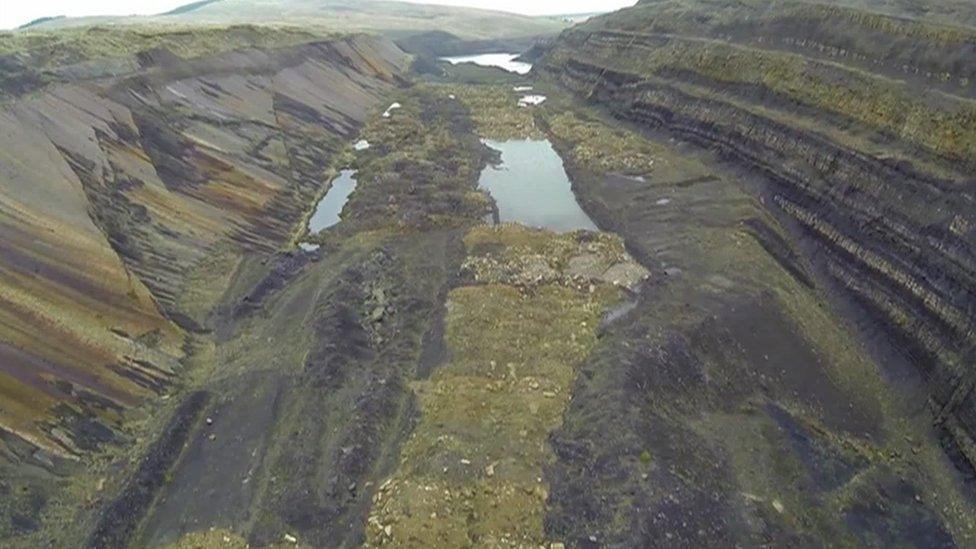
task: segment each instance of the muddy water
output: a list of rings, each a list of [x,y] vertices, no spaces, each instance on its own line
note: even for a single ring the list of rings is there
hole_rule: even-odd
[[[337,224],[340,220],[341,213],[351,194],[355,191],[357,184],[355,177],[356,173],[354,170],[343,170],[337,179],[332,182],[332,186],[317,206],[315,212],[309,222],[309,230],[313,235]]]
[[[477,65],[489,67],[497,67],[512,73],[521,74],[526,74],[530,72],[532,68],[532,64],[516,61],[520,54],[510,53],[492,53],[468,56],[446,57],[441,59],[455,65],[465,63],[473,63]]]
[[[596,225],[582,209],[576,199],[561,159],[547,140],[529,140],[495,141],[490,140],[485,143],[490,147],[501,152],[501,165],[487,167],[482,174],[479,185],[490,193],[498,205],[498,222],[517,222],[528,226],[548,229],[558,232],[566,232],[579,229],[597,230]]]

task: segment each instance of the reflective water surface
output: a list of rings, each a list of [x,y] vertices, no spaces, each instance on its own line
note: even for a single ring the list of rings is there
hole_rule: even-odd
[[[309,231],[314,234],[337,224],[340,220],[340,216],[343,208],[348,201],[350,195],[355,191],[357,184],[355,170],[343,170],[338,177],[332,182],[332,186],[317,206],[315,212],[309,222]]]
[[[486,145],[501,152],[502,165],[485,167],[480,179],[480,187],[487,190],[497,203],[499,222],[517,222],[533,227],[545,228],[559,232],[566,232],[579,229],[597,230],[596,225],[582,209],[576,199],[561,159],[547,140],[527,140],[497,141],[487,140]]]
[[[468,56],[446,57],[442,59],[452,64],[473,63],[481,66],[494,67],[498,67],[504,70],[518,74],[526,74],[530,72],[532,68],[532,64],[516,61],[520,54],[512,53],[490,53]]]

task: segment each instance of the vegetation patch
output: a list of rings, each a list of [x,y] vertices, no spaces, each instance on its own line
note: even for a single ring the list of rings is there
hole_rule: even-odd
[[[571,155],[574,160],[585,168],[596,171],[613,172],[637,175],[644,175],[652,171],[659,158],[654,146],[632,133],[613,129],[606,124],[595,120],[583,118],[573,111],[561,111],[545,118],[550,131],[561,139],[567,141],[572,147]]]
[[[794,54],[677,37],[655,38],[637,47],[626,47],[643,38],[622,36],[588,46],[582,56],[577,50],[559,52],[550,60],[565,64],[569,57],[585,58],[603,67],[641,76],[709,83],[717,89],[761,89],[797,104],[835,114],[923,148],[947,160],[969,164],[976,153],[976,108],[967,100],[937,93],[908,89],[900,82],[883,76]]]
[[[491,211],[490,198],[477,189],[477,181],[492,152],[479,141],[466,108],[462,104],[427,86],[418,86],[395,97],[400,108],[390,110],[387,116],[375,116],[360,135],[370,143],[370,148],[359,153],[351,162],[358,170],[356,176],[358,185],[344,209],[342,222],[332,229],[304,238],[306,242],[330,246],[339,239],[365,231],[420,231],[438,228],[453,228],[469,225],[472,219],[482,218]]]
[[[436,89],[446,95],[455,97],[468,109],[480,135],[485,138],[498,140],[521,139],[541,139],[545,137],[534,121],[534,109],[519,107],[517,102],[526,93],[514,91],[514,87],[510,85],[439,85]]]
[[[579,235],[559,235],[512,225],[499,228],[477,227],[465,239],[470,261],[488,255],[499,258],[498,268],[474,273],[480,284],[454,289],[448,299],[445,338],[451,359],[427,380],[410,384],[419,398],[421,421],[405,445],[397,471],[380,486],[368,524],[368,545],[431,546],[549,546],[542,524],[549,490],[543,479],[544,471],[554,458],[547,442],[551,431],[560,426],[579,365],[596,343],[598,323],[607,309],[622,298],[621,289],[598,279],[586,284],[567,284],[572,254],[580,248]],[[616,259],[624,256],[619,239],[596,234],[592,252]],[[496,276],[538,263],[553,271],[552,277],[520,276]]]
[[[291,26],[224,25],[204,26],[148,25],[115,27],[96,26],[54,30],[34,30],[0,34],[0,54],[25,54],[36,60],[42,67],[51,68],[79,63],[93,59],[125,57],[159,48],[165,49],[180,57],[190,58],[245,48],[276,48],[306,43],[335,35]]]

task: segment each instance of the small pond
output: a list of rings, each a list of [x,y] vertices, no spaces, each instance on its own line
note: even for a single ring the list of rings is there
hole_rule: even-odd
[[[501,152],[501,165],[487,167],[481,175],[480,186],[491,194],[498,207],[498,222],[517,222],[528,226],[548,229],[559,232],[567,232],[579,229],[597,230],[596,225],[582,209],[576,199],[561,159],[547,140],[525,140],[497,141],[487,140],[486,145]]]
[[[357,184],[355,170],[343,170],[337,178],[333,181],[329,190],[319,203],[309,222],[309,230],[311,234],[316,234],[339,223],[341,213],[351,194],[355,191]]]
[[[529,73],[532,68],[532,64],[516,61],[520,54],[514,53],[490,53],[468,56],[446,57],[441,59],[455,65],[463,63],[473,63],[477,65],[489,67],[497,67],[510,72],[523,75]]]

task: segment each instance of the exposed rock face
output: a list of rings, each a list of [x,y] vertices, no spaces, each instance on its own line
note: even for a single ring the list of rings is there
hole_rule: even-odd
[[[93,429],[88,423],[118,427],[122,410],[179,381],[185,334],[205,325],[207,308],[198,294],[188,294],[188,281],[218,251],[276,250],[290,242],[304,212],[321,191],[331,159],[385,94],[395,86],[408,58],[390,42],[374,37],[355,36],[301,45],[241,50],[184,60],[166,50],[146,51],[119,65],[121,76],[108,77],[99,69],[69,84],[54,84],[0,104],[0,401],[0,426],[56,456],[77,456],[114,437],[110,428]]]
[[[483,218],[487,205],[476,189],[477,177],[487,160],[485,148],[474,133],[466,111],[456,103],[419,86],[387,99],[402,104],[389,119],[379,115],[390,102],[378,104],[362,134],[373,145],[356,156],[358,187],[344,210],[341,223],[319,234],[320,247],[316,252],[246,253],[221,299],[208,378],[198,384],[210,397],[178,460],[154,471],[165,483],[144,482],[139,474],[130,478],[114,501],[139,501],[143,487],[154,490],[153,506],[136,514],[115,504],[101,508],[93,535],[85,534],[93,546],[107,533],[134,546],[164,546],[209,529],[230,529],[258,548],[291,539],[310,547],[354,546],[364,542],[366,521],[379,480],[398,463],[400,447],[416,419],[415,399],[408,385],[435,368],[444,349],[437,320],[463,259],[463,231]]]
[[[618,117],[645,127],[664,129],[684,139],[718,150],[736,163],[760,172],[766,181],[759,194],[818,243],[815,260],[854,298],[879,319],[930,381],[931,404],[939,423],[944,423],[952,452],[976,464],[976,401],[973,366],[976,307],[976,215],[973,208],[976,111],[969,98],[973,95],[973,57],[967,54],[976,31],[848,9],[792,3],[754,3],[680,2],[647,2],[566,32],[547,47],[537,67],[579,95],[606,106]]]
[[[496,545],[571,546],[964,546],[976,536],[970,480],[950,464],[919,402],[928,399],[952,459],[972,476],[976,427],[973,360],[976,133],[970,29],[870,12],[789,1],[676,0],[646,3],[577,28],[531,54],[541,73],[597,107],[591,108],[549,82],[535,82],[548,100],[532,109],[516,108],[523,77],[492,76],[495,86],[421,84],[397,90],[408,58],[391,42],[363,36],[320,40],[300,29],[252,28],[112,34],[141,42],[103,49],[103,28],[67,35],[94,49],[37,47],[29,54],[1,55],[0,160],[0,544],[27,546],[433,546]],[[515,225],[483,226],[494,205],[477,180],[494,155],[481,139],[506,134],[547,138],[561,156],[578,202],[604,231],[557,234]],[[316,248],[294,249],[306,216],[337,168],[355,168],[358,185],[335,227],[301,239]],[[891,380],[881,358],[903,351],[927,380]],[[888,330],[879,346],[846,321],[864,317]],[[897,0],[869,0],[882,11],[897,12]]]

